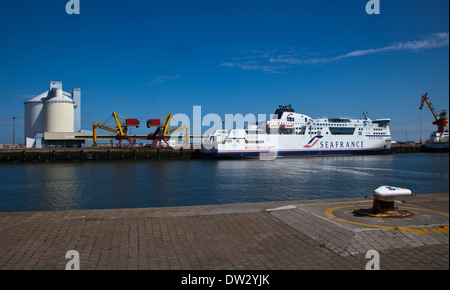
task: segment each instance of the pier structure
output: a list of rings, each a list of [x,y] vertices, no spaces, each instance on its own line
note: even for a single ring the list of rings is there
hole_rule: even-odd
[[[352,270],[376,269],[385,270],[449,270],[449,193],[437,194],[421,194],[403,197],[397,202],[398,206],[414,213],[411,217],[402,219],[394,218],[376,218],[352,214],[354,209],[371,206],[371,201],[364,198],[350,198],[250,203],[180,207],[60,211],[42,212],[0,212],[0,269],[64,270],[72,260],[66,253],[76,253],[79,260],[77,264],[81,270],[138,270],[323,270],[327,269]]]
[[[182,147],[170,148],[153,148],[149,147],[119,148],[106,144],[96,147],[72,148],[43,148],[39,149],[19,148],[0,148],[0,163],[35,162],[58,162],[99,160],[149,160],[153,159],[162,160],[188,160],[196,157],[199,151],[192,148],[196,145],[200,146],[200,142],[196,144],[191,142],[189,148]],[[409,145],[394,146],[390,152],[391,154],[408,153],[415,153],[422,152],[423,146]],[[203,136],[190,135],[191,141],[199,141],[203,139]],[[98,140],[111,140],[111,136],[98,135]],[[146,140],[147,136],[138,136],[136,135],[131,137],[134,140]],[[90,138],[93,136],[81,136],[75,138]]]

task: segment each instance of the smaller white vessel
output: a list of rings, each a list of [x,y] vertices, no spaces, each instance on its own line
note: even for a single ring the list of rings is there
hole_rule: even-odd
[[[424,144],[425,151],[432,152],[449,152],[449,133],[447,129],[446,131],[442,132],[438,132],[438,131],[434,132],[430,135],[430,139]]]
[[[419,108],[421,110],[425,102],[427,104],[435,119],[436,120],[432,123],[438,127],[438,130],[432,133],[429,140],[425,143],[424,147],[425,151],[432,152],[449,152],[449,137],[448,124],[447,111],[443,110],[438,116],[435,111],[428,97],[427,98],[428,93],[425,93],[421,99],[421,104]]]

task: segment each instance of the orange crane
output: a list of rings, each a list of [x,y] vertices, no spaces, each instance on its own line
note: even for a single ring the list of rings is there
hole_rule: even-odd
[[[423,106],[424,102],[426,102],[433,115],[435,119],[434,123],[433,124],[438,126],[438,131],[436,132],[444,132],[446,126],[447,128],[448,126],[448,122],[447,115],[446,117],[447,112],[446,110],[442,110],[442,111],[439,116],[438,116],[433,108],[431,103],[427,97],[428,93],[426,93],[422,96],[421,100],[421,103],[419,109],[421,110]]]
[[[147,122],[147,126],[148,128],[152,127],[156,127],[156,128],[155,132],[149,134],[147,138],[149,140],[153,140],[151,147],[157,147],[158,143],[162,144],[163,141],[167,146],[167,147],[171,147],[170,146],[166,140],[167,135],[172,133],[186,129],[186,131],[189,127],[185,125],[181,126],[175,126],[169,127],[172,116],[172,114],[170,114],[160,119],[149,119]],[[166,119],[165,123],[163,121]]]
[[[135,146],[134,142],[127,136],[127,131],[128,127],[133,126],[139,128],[139,120],[135,119],[126,118],[122,116],[115,112],[113,112],[113,116],[116,124],[116,126],[105,123],[100,121],[93,123],[93,139],[94,145],[96,147],[98,138],[97,132],[97,128],[105,130],[116,133],[115,139],[119,141],[117,148],[121,147],[121,143],[124,139],[130,143],[131,147]],[[125,123],[120,123],[119,118],[125,120]]]

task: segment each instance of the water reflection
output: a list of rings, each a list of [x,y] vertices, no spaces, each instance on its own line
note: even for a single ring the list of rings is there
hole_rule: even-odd
[[[81,206],[82,202],[81,198],[83,191],[82,183],[82,172],[75,166],[69,166],[62,164],[48,165],[46,164],[42,166],[25,165],[23,172],[23,182],[20,186],[24,189],[18,191],[26,205],[40,207],[46,210],[52,210],[72,208],[77,208]]]
[[[381,156],[359,156],[287,159],[278,159],[271,161],[247,160],[217,161],[129,161],[86,163],[0,165],[0,211],[14,211],[88,209],[154,207],[286,200],[349,197],[370,195],[374,188],[385,184],[410,188],[416,193],[449,192],[449,183],[448,154],[401,154]]]

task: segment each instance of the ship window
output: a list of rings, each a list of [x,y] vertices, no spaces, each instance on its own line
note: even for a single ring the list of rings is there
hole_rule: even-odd
[[[331,134],[336,135],[353,135],[355,130],[354,126],[353,128],[344,127],[346,128],[334,127],[329,127]]]

